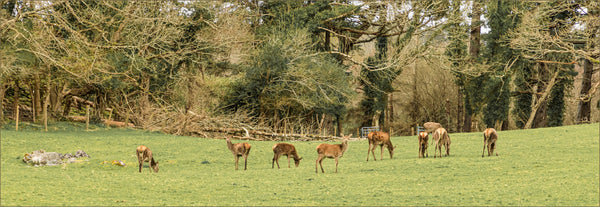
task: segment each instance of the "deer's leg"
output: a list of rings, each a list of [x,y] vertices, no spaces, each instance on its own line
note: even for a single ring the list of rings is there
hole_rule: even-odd
[[[493,155],[495,148],[496,150],[496,145],[495,140],[492,145],[492,153]],[[496,156],[498,156],[498,154],[496,151]]]
[[[376,160],[376,156],[374,155],[374,151],[377,145],[375,144],[372,145],[374,146],[370,149],[371,151],[371,153],[374,159],[375,162]]]
[[[280,168],[278,161],[281,155],[278,155],[276,154],[273,159],[273,163],[274,162],[277,164],[278,168],[279,170]],[[274,168],[273,165],[272,168]]]
[[[319,157],[317,157],[317,161],[315,163],[315,173],[319,173],[319,169],[318,171],[319,167]]]
[[[289,155],[286,155],[288,162],[288,168],[292,168],[290,166],[290,159]]]
[[[319,157],[317,159],[316,165],[315,169],[316,167],[316,171],[318,174],[317,168],[317,164],[319,165],[322,171],[323,174],[324,172],[322,165],[322,160],[324,159],[324,155],[319,155]]]
[[[315,166],[315,172],[318,173],[318,168],[320,161],[321,157],[319,156],[316,161]]]
[[[380,160],[384,159],[383,158],[383,154],[384,148],[383,149],[384,145],[382,143],[380,146],[381,151]]]
[[[238,164],[239,156],[235,155],[235,170],[238,170]]]
[[[338,157],[335,157],[336,168],[335,173],[337,173],[338,163]]]
[[[141,174],[142,165],[143,161],[141,157],[140,156],[139,150],[138,152],[136,149],[136,155],[138,159],[139,167],[139,171]]]
[[[280,168],[280,164],[279,166],[278,160],[280,159],[281,155],[277,155],[277,157],[275,161],[278,167],[279,170]]]
[[[486,148],[486,143],[487,145],[485,138],[484,140],[483,150],[482,153],[482,157],[484,157],[484,153]]]
[[[275,153],[274,156],[272,160],[272,168],[274,168],[274,166],[276,159],[277,155]]]
[[[244,169],[245,170],[247,170],[247,159],[248,155],[246,154],[243,156],[244,160],[245,163],[243,164],[245,164]]]
[[[369,158],[371,151],[370,153],[371,149],[371,143],[369,143],[368,151],[367,156],[367,160],[368,162]]]

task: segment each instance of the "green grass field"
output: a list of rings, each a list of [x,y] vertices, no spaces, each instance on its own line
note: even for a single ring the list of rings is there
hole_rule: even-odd
[[[497,150],[499,156],[481,158],[483,143],[482,133],[451,134],[451,157],[433,158],[433,146],[429,151],[430,158],[418,159],[417,137],[393,137],[392,142],[397,146],[394,159],[390,160],[386,149],[382,162],[376,152],[378,160],[366,162],[368,141],[349,141],[349,148],[340,160],[338,174],[334,173],[334,159],[323,160],[325,174],[315,174],[316,146],[321,142],[293,142],[303,159],[298,168],[288,168],[285,156],[280,159],[281,169],[271,169],[272,147],[275,142],[249,142],[252,146],[247,170],[234,171],[234,158],[227,148],[225,140],[175,136],[134,130],[97,128],[89,132],[83,131],[81,126],[61,123],[48,133],[32,127],[17,132],[6,124],[1,131],[1,205],[74,206],[114,206],[167,205],[186,206],[215,205],[236,206],[263,205],[305,206],[309,205],[400,206],[599,206],[599,149],[598,124],[527,130],[500,131]],[[88,162],[42,167],[31,167],[21,162],[22,154],[40,149],[64,153],[85,150],[91,157]],[[140,143],[149,146],[160,163],[160,173],[151,173],[146,163],[142,173],[138,173],[135,149]],[[124,160],[129,166],[123,167],[100,163],[104,161]]]

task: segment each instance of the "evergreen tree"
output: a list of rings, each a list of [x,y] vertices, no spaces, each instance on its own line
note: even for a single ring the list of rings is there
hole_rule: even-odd
[[[388,69],[389,70],[381,70],[377,67],[386,61],[387,57],[387,37],[378,37],[376,43],[376,47],[377,51],[374,57],[368,57],[365,63],[370,68],[362,68],[361,73],[361,83],[364,87],[365,97],[361,102],[361,107],[364,112],[364,117],[362,126],[374,126],[373,118],[378,118],[379,126],[383,128],[385,124],[385,112],[388,102],[388,94],[393,92],[392,82],[401,71]],[[373,117],[377,115],[379,117]]]
[[[483,112],[484,116],[484,121],[487,127],[495,127],[495,122],[504,122],[502,128],[506,130],[508,118],[508,112],[510,100],[510,73],[505,73],[505,67],[511,65],[516,59],[512,50],[508,45],[506,39],[506,33],[515,28],[520,20],[511,10],[516,2],[502,1],[491,1],[487,3],[487,11],[486,15],[490,29],[489,33],[485,35],[486,47],[484,52],[484,56],[490,66],[490,72],[486,76],[485,90],[487,100],[487,104]]]

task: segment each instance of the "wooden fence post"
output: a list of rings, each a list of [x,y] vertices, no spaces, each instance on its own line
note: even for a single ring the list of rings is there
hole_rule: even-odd
[[[90,130],[89,129],[89,122],[90,118],[89,117],[90,107],[91,106],[87,105],[86,110],[86,131]]]
[[[19,108],[20,108],[18,105],[18,103],[16,109],[16,114],[15,119],[16,121],[15,128],[17,132],[19,129],[19,110],[20,112]]]

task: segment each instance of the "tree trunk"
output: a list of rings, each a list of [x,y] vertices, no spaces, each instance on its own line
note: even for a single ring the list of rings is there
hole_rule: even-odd
[[[331,35],[329,31],[325,31],[325,48],[324,46],[325,51],[331,51],[330,42],[331,44]]]
[[[32,119],[35,124],[36,120],[36,116],[39,115],[36,113],[35,102],[35,96],[36,90],[34,88],[35,83],[33,82],[29,82],[28,87],[30,90],[29,89],[31,100],[31,107]]]
[[[591,98],[588,94],[592,86],[591,81],[592,77],[593,65],[589,59],[585,59],[583,65],[583,70],[584,70],[583,74],[582,85],[579,95],[580,99],[578,106],[576,125],[584,122],[590,122],[591,107],[591,103],[590,105]]]
[[[389,94],[388,107],[388,122],[394,122],[394,110],[393,97],[393,93],[391,93]]]
[[[538,108],[539,110],[542,105],[545,105],[547,99],[551,91],[551,90],[555,83],[555,81],[559,73],[559,71],[555,71],[553,76],[549,81],[541,96],[538,99],[536,95],[533,96],[534,98],[532,109],[528,120],[524,128],[525,129],[529,129],[532,127],[535,117],[541,115],[545,115],[545,113],[543,114],[538,114]]]
[[[481,21],[480,23],[481,9],[480,3],[478,0],[474,0],[473,3],[473,7],[472,11],[473,11],[471,18],[470,38],[470,42],[469,53],[473,61],[476,59],[479,54],[480,48],[480,41]]]
[[[41,86],[41,82],[39,74],[36,74],[34,77],[34,91],[35,93],[33,98],[34,100],[34,106],[33,106],[36,116],[41,117],[42,107],[41,95],[42,93]]]
[[[1,81],[0,84],[0,125],[4,124],[4,108],[3,101],[5,93],[5,87],[4,80],[0,80]]]
[[[463,131],[461,132],[471,132],[472,119],[472,115],[468,113],[465,113],[464,116]]]
[[[551,82],[551,77],[549,65],[542,63],[537,63],[537,74],[535,74],[534,80],[538,80],[534,87],[534,95],[531,97],[535,100],[532,103],[532,112],[536,111],[533,122],[530,128],[535,128],[546,127],[548,122],[547,116],[548,110],[548,106],[547,97],[551,96],[551,89],[547,89],[550,91],[546,98],[542,99],[542,94],[546,91],[547,87],[553,87],[554,84],[551,86],[545,83]],[[536,103],[536,99],[540,101],[539,108],[533,109],[533,107]]]
[[[47,78],[46,94],[45,95],[46,97],[43,105],[44,123],[44,130],[47,131],[48,131],[48,107],[50,103],[50,99],[51,95],[50,91],[51,91],[50,75],[48,75]]]
[[[480,49],[481,22],[480,20],[481,12],[481,8],[479,0],[473,0],[473,6],[471,19],[470,36],[470,43],[469,48],[470,62],[475,63],[479,55]],[[471,132],[472,118],[473,114],[469,112],[474,110],[470,109],[466,109],[464,115],[463,132]],[[470,105],[465,104],[465,106],[474,107]],[[468,84],[465,84],[466,88]],[[468,95],[469,94],[463,94]]]
[[[13,82],[15,83],[14,87],[14,91],[13,108],[13,117],[16,121],[18,119],[17,114],[18,114],[18,110],[20,97],[20,91],[19,82],[20,81],[16,80]]]
[[[342,128],[342,116],[340,115],[336,115],[337,127],[337,131],[336,136],[338,136],[339,137],[342,133],[343,135]]]
[[[17,80],[15,80],[14,92],[13,113],[14,120],[16,121],[15,130],[18,131],[19,119],[19,108],[20,92],[19,81]]]
[[[411,126],[416,126],[418,121],[418,115],[419,107],[418,96],[417,79],[416,68],[417,62],[413,63],[413,80],[412,97],[411,106],[410,110],[411,110],[410,114],[411,122]]]
[[[463,101],[463,96],[462,91],[458,87],[457,94],[458,97],[457,102],[458,102],[457,107],[457,124],[456,128],[457,132],[463,132],[463,126],[462,124],[464,120],[463,119],[463,106],[464,108]]]

